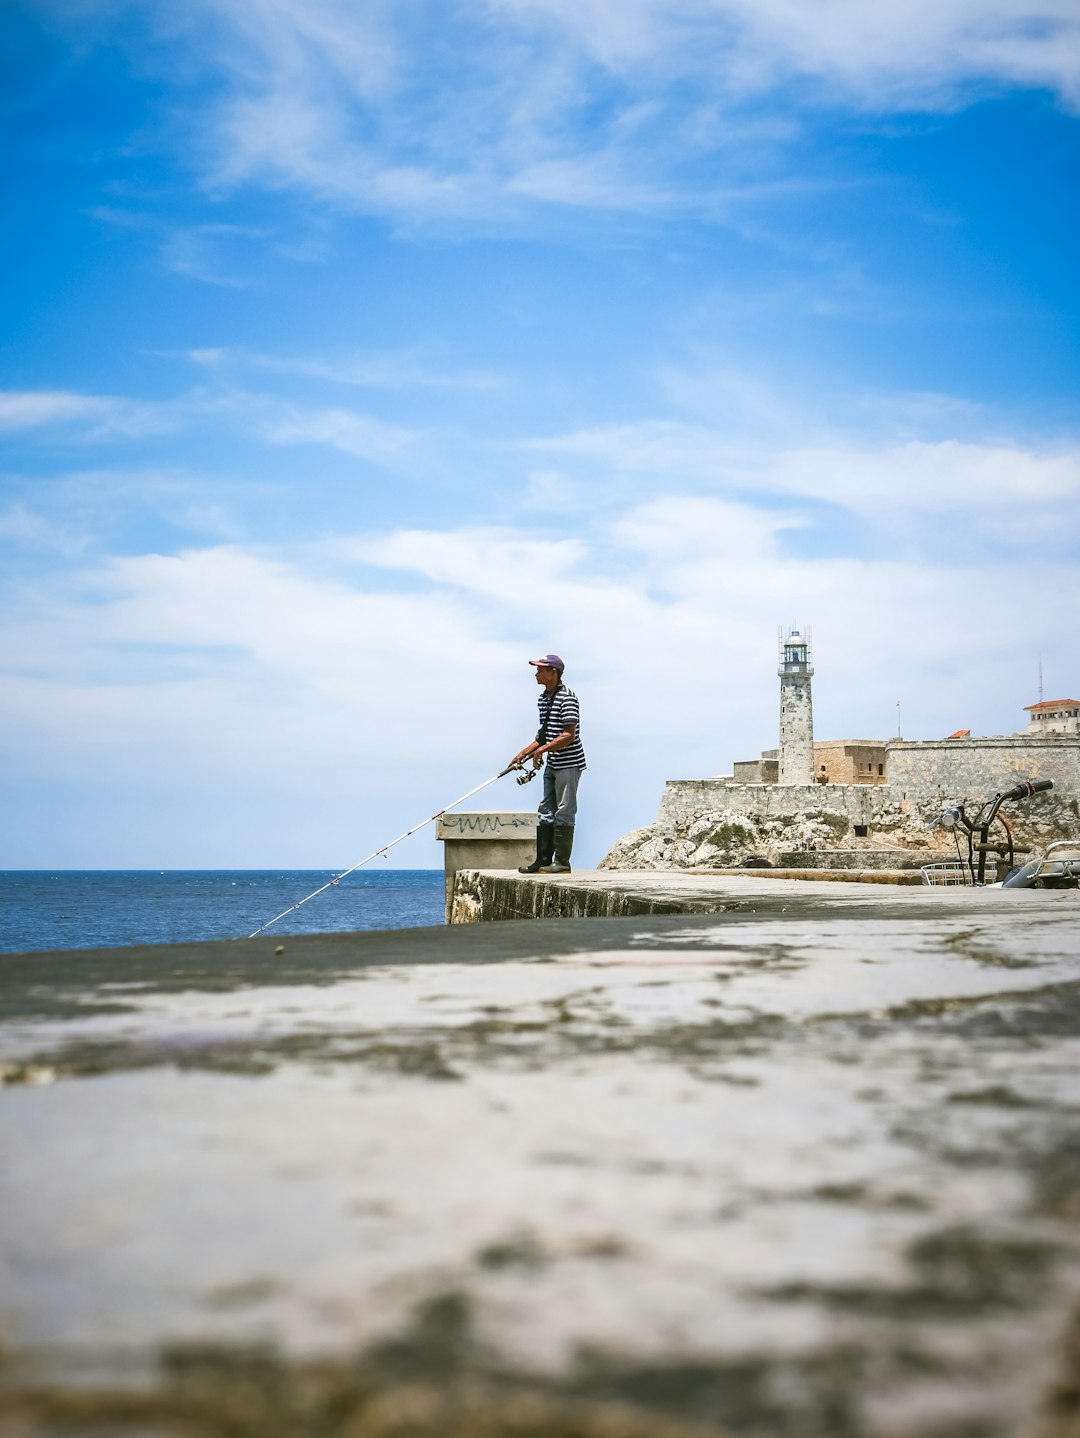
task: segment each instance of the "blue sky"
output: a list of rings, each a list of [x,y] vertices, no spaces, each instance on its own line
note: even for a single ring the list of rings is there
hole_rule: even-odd
[[[442,0],[215,0],[215,4],[64,0],[11,8],[4,40],[5,290],[0,382],[4,867],[342,867],[493,772],[530,736],[535,698],[528,658],[555,648],[567,658],[589,756],[578,849],[584,863],[654,816],[663,779],[715,774],[777,742],[776,628],[795,621],[813,627],[818,737],[888,737],[900,710],[907,737],[1020,729],[1044,668],[1046,698],[1076,696],[1080,682],[1074,630],[1080,486],[1078,234],[1080,15],[1073,0],[803,0]],[[437,845],[423,837],[396,851],[399,865],[437,865]],[[475,802],[515,809],[522,795],[506,780]]]

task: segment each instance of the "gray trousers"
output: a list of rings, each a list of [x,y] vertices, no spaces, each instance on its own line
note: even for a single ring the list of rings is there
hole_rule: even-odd
[[[544,768],[544,789],[538,812],[539,821],[559,825],[574,825],[577,811],[577,789],[584,770],[579,767],[553,768],[549,762]]]

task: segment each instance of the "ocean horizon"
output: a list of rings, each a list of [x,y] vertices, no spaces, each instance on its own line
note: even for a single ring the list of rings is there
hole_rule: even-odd
[[[334,877],[335,870],[55,870],[0,870],[0,953],[177,943],[245,937]],[[320,933],[404,928],[444,924],[444,875],[442,870],[381,870],[353,873],[271,926],[268,934]]]

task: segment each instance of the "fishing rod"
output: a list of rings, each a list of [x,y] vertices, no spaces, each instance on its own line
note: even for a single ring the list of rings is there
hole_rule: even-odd
[[[523,770],[517,781],[520,785],[528,782],[536,775],[537,769],[525,770],[521,763],[512,763],[495,775],[448,804],[431,816],[414,826],[354,865],[336,876],[259,927],[247,937],[254,938],[279,921],[328,889],[339,884],[341,880],[355,872],[373,859],[385,854],[393,847],[466,800],[516,769]]]

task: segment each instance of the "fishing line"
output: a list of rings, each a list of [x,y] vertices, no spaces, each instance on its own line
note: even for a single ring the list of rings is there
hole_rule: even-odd
[[[448,804],[431,816],[411,828],[333,878],[265,923],[247,937],[254,938],[279,921],[328,889],[339,884],[341,880],[355,872],[373,859],[385,854],[394,846],[434,821],[450,810],[514,770],[523,766],[513,764]],[[531,779],[536,771],[526,771],[518,782],[526,782],[526,778]]]

